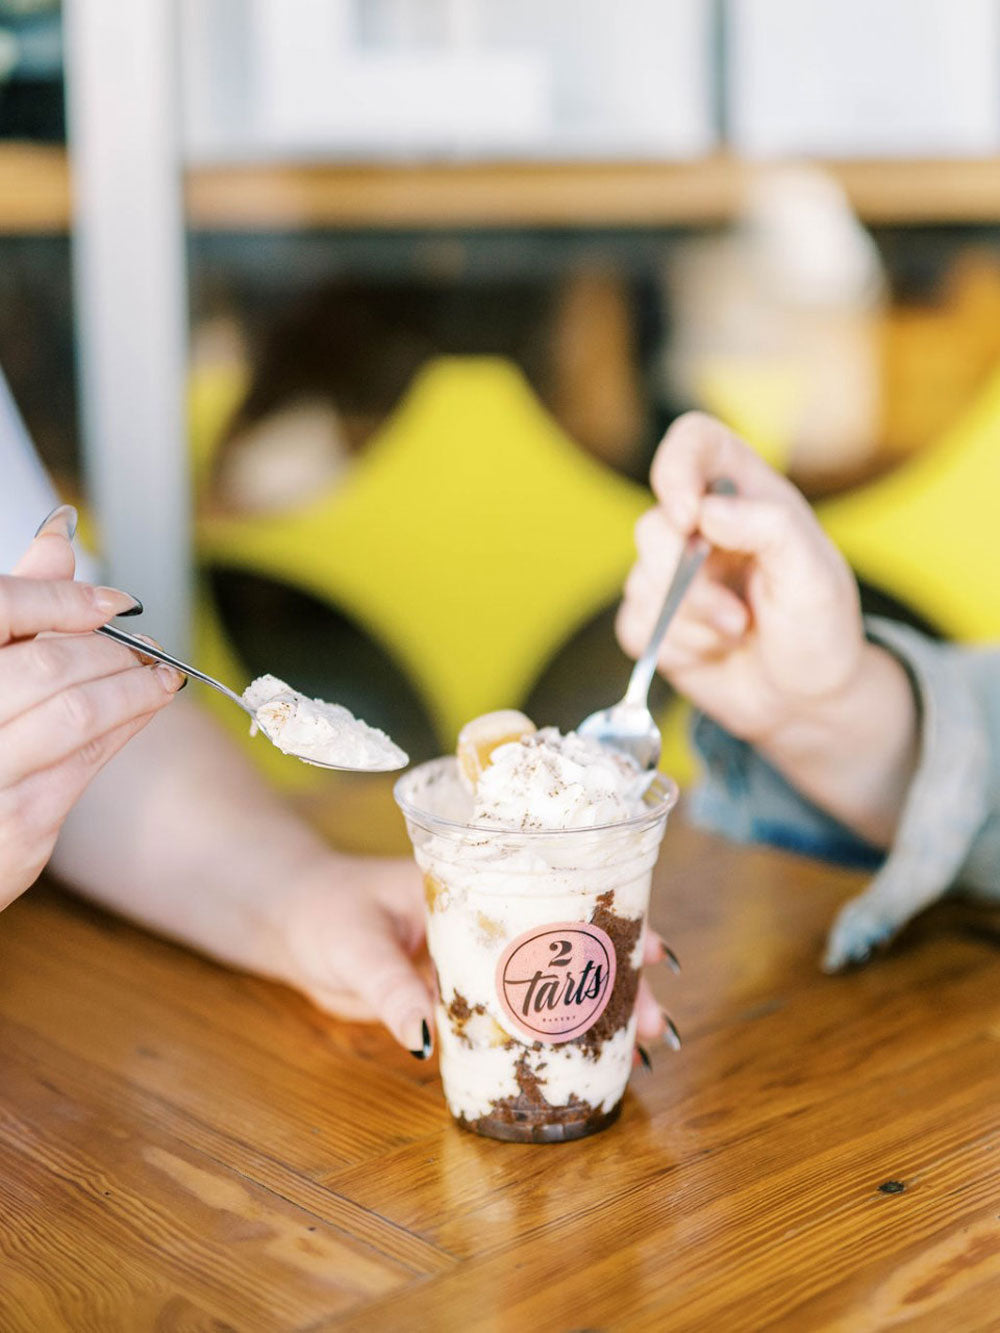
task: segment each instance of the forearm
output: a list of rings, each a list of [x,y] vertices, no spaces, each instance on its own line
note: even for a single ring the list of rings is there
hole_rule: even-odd
[[[333,858],[322,840],[279,801],[232,742],[207,715],[186,700],[178,700],[137,737],[97,777],[67,819],[51,863],[57,874],[87,897],[175,939],[192,945],[223,961],[270,975],[286,975],[276,951],[284,894],[299,880]]]
[[[918,706],[907,672],[893,655],[875,644],[866,643],[860,668],[850,686],[838,697],[778,729],[774,735],[756,745],[760,752],[798,791],[874,846],[886,847],[891,845],[919,756]]]

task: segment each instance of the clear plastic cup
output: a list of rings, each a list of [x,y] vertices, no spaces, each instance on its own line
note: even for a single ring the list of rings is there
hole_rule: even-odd
[[[424,878],[428,947],[439,985],[436,1015],[442,1083],[450,1111],[464,1128],[491,1138],[528,1142],[559,1142],[598,1132],[616,1120],[631,1070],[635,1035],[634,1005],[640,974],[652,872],[668,814],[678,798],[673,780],[657,774],[646,794],[642,810],[624,822],[584,829],[511,831],[463,823],[456,815],[456,760],[450,756],[417,767],[400,778],[394,789]]]

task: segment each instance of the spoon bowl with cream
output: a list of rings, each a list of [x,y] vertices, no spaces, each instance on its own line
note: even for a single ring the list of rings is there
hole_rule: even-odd
[[[112,625],[106,625],[95,631],[130,647],[140,654],[161,661],[217,690],[246,712],[251,718],[251,735],[259,731],[284,753],[315,766],[348,771],[382,772],[400,769],[409,764],[408,756],[382,731],[357,718],[341,705],[307,697],[274,676],[265,675],[254,680],[241,695],[207,674],[181,661],[157,645],[127,633]]]

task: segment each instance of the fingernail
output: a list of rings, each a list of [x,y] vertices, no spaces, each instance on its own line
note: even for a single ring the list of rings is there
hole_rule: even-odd
[[[646,1071],[651,1072],[653,1067],[651,1057],[645,1048],[641,1045],[637,1045],[637,1049],[642,1066]]]
[[[142,604],[134,596],[120,590],[108,587],[96,587],[93,591],[94,598],[96,605],[101,612],[110,616],[133,615],[142,613]]]
[[[154,668],[165,689],[172,693],[178,692],[182,687],[182,683],[186,678],[177,670],[162,663],[158,663]]]
[[[672,971],[676,974],[681,973],[681,966],[679,961],[673,950],[669,947],[659,934],[656,934],[656,939],[662,953],[662,957],[661,961],[666,961]]]
[[[43,520],[35,532],[35,537],[41,536],[43,532],[49,531],[65,536],[68,540],[72,540],[76,532],[78,521],[78,512],[74,506],[66,504],[60,504],[53,509]]]
[[[410,1050],[410,1053],[417,1059],[422,1061],[428,1059],[432,1050],[431,1036],[429,1026],[426,1019],[421,1019],[421,1030],[422,1044],[420,1048]]]
[[[143,653],[138,647],[133,647],[132,649],[141,665],[146,666],[153,666],[158,663],[158,659],[150,655]],[[147,635],[138,633],[131,636],[140,642],[149,644],[154,647],[159,648],[163,648],[156,640]]]
[[[663,1038],[664,1042],[668,1045],[675,1051],[680,1051],[682,1047],[682,1043],[680,1035],[677,1028],[672,1019],[665,1011],[661,1011],[666,1027]]]

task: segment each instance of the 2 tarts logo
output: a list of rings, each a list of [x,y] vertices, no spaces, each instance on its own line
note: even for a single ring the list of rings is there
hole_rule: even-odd
[[[610,1000],[615,980],[616,962],[614,946],[608,934],[593,924],[580,921],[547,925],[527,931],[509,943],[498,963],[495,980],[498,998],[506,1016],[519,1031],[536,1041],[560,1043],[582,1034],[597,1022]]]

